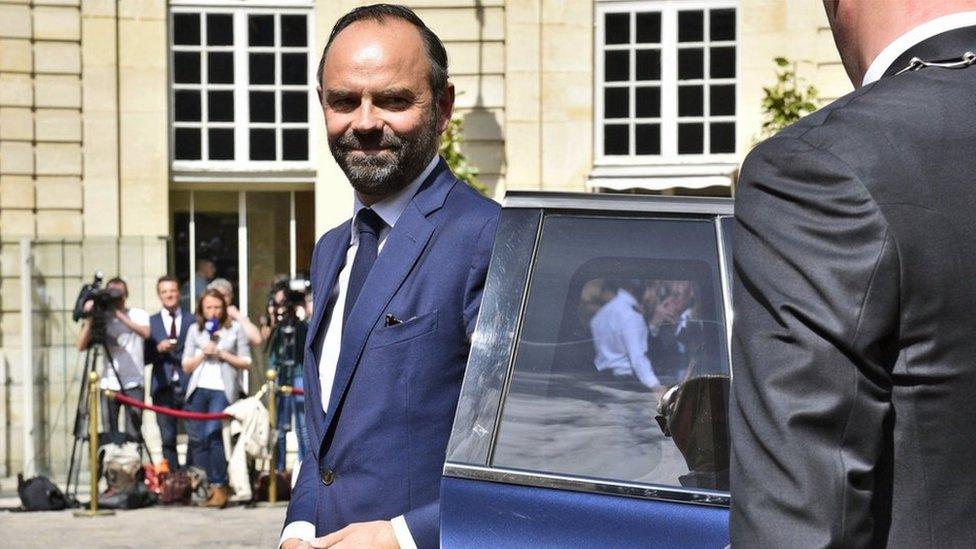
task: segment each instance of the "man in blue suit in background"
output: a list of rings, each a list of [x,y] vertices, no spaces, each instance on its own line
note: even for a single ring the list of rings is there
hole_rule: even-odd
[[[188,328],[193,321],[193,315],[180,307],[181,292],[178,279],[171,276],[163,276],[157,280],[157,292],[162,309],[150,317],[150,335],[145,346],[148,363],[152,364],[151,394],[154,404],[170,408],[181,409],[183,404],[187,378],[182,368],[181,360],[185,338]],[[161,414],[156,414],[157,423],[159,427],[162,441],[162,452],[171,469],[180,467],[176,446],[178,425],[177,418]],[[187,462],[191,453],[187,452]]]
[[[320,62],[319,87],[331,152],[355,189],[354,217],[319,238],[312,257],[312,276],[315,304],[309,328],[305,358],[306,419],[310,454],[302,463],[281,536],[281,547],[436,547],[439,542],[439,492],[441,471],[491,251],[499,207],[456,179],[437,153],[439,140],[453,113],[454,87],[447,80],[447,55],[441,42],[410,9],[397,6],[378,5],[359,8],[342,17],[333,29]]]

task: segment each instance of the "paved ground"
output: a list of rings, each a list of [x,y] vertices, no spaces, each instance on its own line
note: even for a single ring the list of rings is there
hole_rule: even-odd
[[[258,547],[269,549],[276,545],[285,511],[285,507],[269,508],[255,508],[235,507],[219,510],[184,507],[153,507],[132,511],[117,511],[113,517],[77,518],[72,516],[72,511],[22,513],[0,511],[0,543],[3,547],[112,548],[139,547],[168,548],[207,547],[242,548]]]

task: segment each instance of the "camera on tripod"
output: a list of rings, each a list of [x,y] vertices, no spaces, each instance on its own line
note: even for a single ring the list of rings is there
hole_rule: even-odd
[[[73,310],[72,317],[76,322],[84,318],[92,318],[92,343],[100,343],[104,341],[106,320],[118,308],[124,297],[123,292],[116,288],[102,288],[104,274],[100,269],[94,273],[92,282],[83,286],[79,293]],[[87,311],[85,306],[90,300],[93,306]]]
[[[273,309],[275,323],[284,326],[293,326],[299,321],[304,320],[304,309],[311,282],[304,279],[291,279],[280,282],[273,287],[269,299],[269,309]],[[279,302],[274,298],[279,292],[283,292],[283,299]],[[298,313],[300,308],[303,313]]]

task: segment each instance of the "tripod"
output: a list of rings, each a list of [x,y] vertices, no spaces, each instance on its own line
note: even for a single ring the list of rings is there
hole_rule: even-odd
[[[68,501],[77,501],[77,493],[82,457],[84,453],[79,451],[87,439],[89,444],[98,444],[98,441],[91,441],[88,434],[89,410],[89,373],[96,372],[100,359],[106,360],[106,364],[110,366],[117,380],[122,380],[114,363],[107,343],[105,339],[105,328],[103,319],[95,320],[100,315],[92,315],[92,340],[85,353],[85,363],[73,431],[74,440],[72,446],[69,468],[64,492]],[[139,427],[138,441],[142,450],[146,453],[151,464],[153,464],[151,455],[141,434],[141,420],[137,412],[126,405],[125,409],[133,425]],[[120,393],[127,394],[120,381]]]

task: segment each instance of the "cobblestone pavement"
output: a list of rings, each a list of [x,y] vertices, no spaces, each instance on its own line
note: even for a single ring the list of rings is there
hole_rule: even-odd
[[[18,512],[0,512],[0,547],[110,548],[145,547],[158,548],[217,547],[230,548],[275,548],[285,512],[285,507],[266,507],[248,508],[240,506],[219,510],[184,507],[158,507],[118,512],[114,516],[90,518],[75,518],[70,511],[22,513]]]

